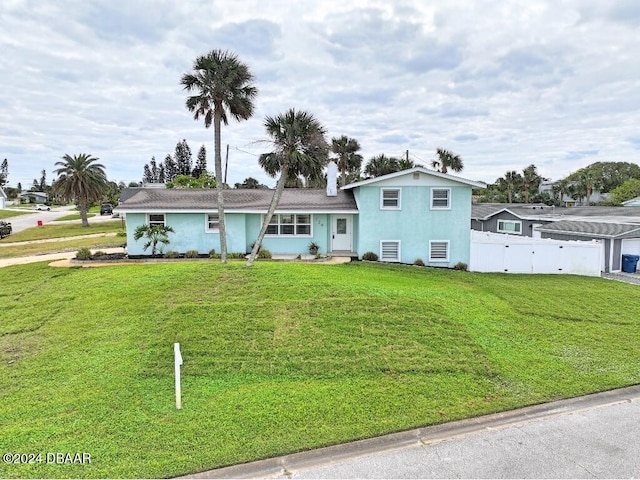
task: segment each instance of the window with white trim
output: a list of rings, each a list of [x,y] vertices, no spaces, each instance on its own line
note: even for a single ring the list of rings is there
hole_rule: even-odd
[[[165,225],[165,214],[148,214],[148,225],[151,226],[158,225],[164,227]]]
[[[431,209],[450,209],[450,203],[451,189],[447,188],[431,188]]]
[[[401,209],[401,190],[398,188],[382,188],[380,192],[380,209]]]
[[[400,241],[380,241],[380,261],[393,262],[400,262]]]
[[[429,262],[449,262],[449,241],[429,241]]]
[[[277,236],[312,236],[312,215],[308,214],[274,214],[267,228],[266,235]]]
[[[500,233],[504,233],[522,235],[522,222],[514,220],[501,220],[499,219],[497,223],[497,231]]]
[[[206,230],[207,232],[218,233],[219,231],[219,216],[216,212],[212,214],[206,214]]]

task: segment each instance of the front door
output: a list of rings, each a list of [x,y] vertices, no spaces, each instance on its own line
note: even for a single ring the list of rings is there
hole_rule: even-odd
[[[332,251],[351,251],[352,247],[352,215],[332,215]]]

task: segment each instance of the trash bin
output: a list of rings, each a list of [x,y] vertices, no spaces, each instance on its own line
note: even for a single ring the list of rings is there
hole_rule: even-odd
[[[622,271],[626,273],[635,273],[637,268],[637,264],[640,259],[640,256],[636,255],[622,255]]]

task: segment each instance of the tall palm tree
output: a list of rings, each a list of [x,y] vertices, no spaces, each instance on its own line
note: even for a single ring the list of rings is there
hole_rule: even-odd
[[[83,227],[89,227],[87,215],[89,204],[100,199],[107,188],[107,179],[103,165],[95,162],[100,159],[95,158],[88,154],[83,154],[71,156],[67,154],[62,157],[62,161],[56,162],[55,166],[59,166],[54,171],[59,177],[55,182],[55,191],[64,201],[71,201],[75,200],[79,210]]]
[[[194,119],[198,120],[203,116],[206,128],[214,124],[214,156],[219,222],[221,261],[226,262],[227,249],[226,240],[226,226],[224,214],[222,164],[221,155],[221,123],[228,125],[228,116],[232,117],[238,121],[245,120],[252,116],[254,108],[253,101],[257,94],[257,88],[252,85],[254,77],[247,66],[240,61],[236,55],[228,51],[214,50],[207,54],[196,58],[193,65],[193,72],[182,75],[181,83],[187,91],[196,93],[186,99],[186,105],[187,109],[194,113]]]
[[[264,125],[274,147],[274,151],[259,156],[259,163],[266,173],[272,177],[279,176],[271,202],[260,231],[247,262],[247,267],[252,265],[258,253],[268,226],[280,200],[287,180],[299,176],[313,178],[321,176],[323,168],[328,162],[328,156],[329,146],[324,137],[326,130],[318,120],[308,112],[291,109],[275,117],[266,116]]]
[[[383,154],[381,154],[371,158],[367,163],[364,170],[364,174],[370,178],[384,175],[400,171],[399,160],[394,157],[388,157]]]
[[[460,156],[442,148],[437,148],[436,152],[437,158],[430,163],[434,169],[439,169],[440,172],[446,174],[449,169],[455,171],[453,172],[458,172],[462,171],[464,167],[463,162]]]
[[[361,171],[360,170],[363,158],[361,154],[356,153],[360,150],[360,146],[357,140],[343,135],[340,137],[336,137],[332,138],[332,143],[331,148],[333,153],[337,154],[338,165],[341,172],[341,186],[344,186],[347,182],[347,172],[351,175],[352,173]]]

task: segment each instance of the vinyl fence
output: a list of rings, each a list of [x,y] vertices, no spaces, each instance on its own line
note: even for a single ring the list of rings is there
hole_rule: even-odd
[[[593,241],[566,241],[526,237],[477,231],[471,230],[471,246],[469,270],[479,272],[495,272],[541,274],[570,274],[590,276],[600,276],[604,255],[604,246],[601,242]]]

